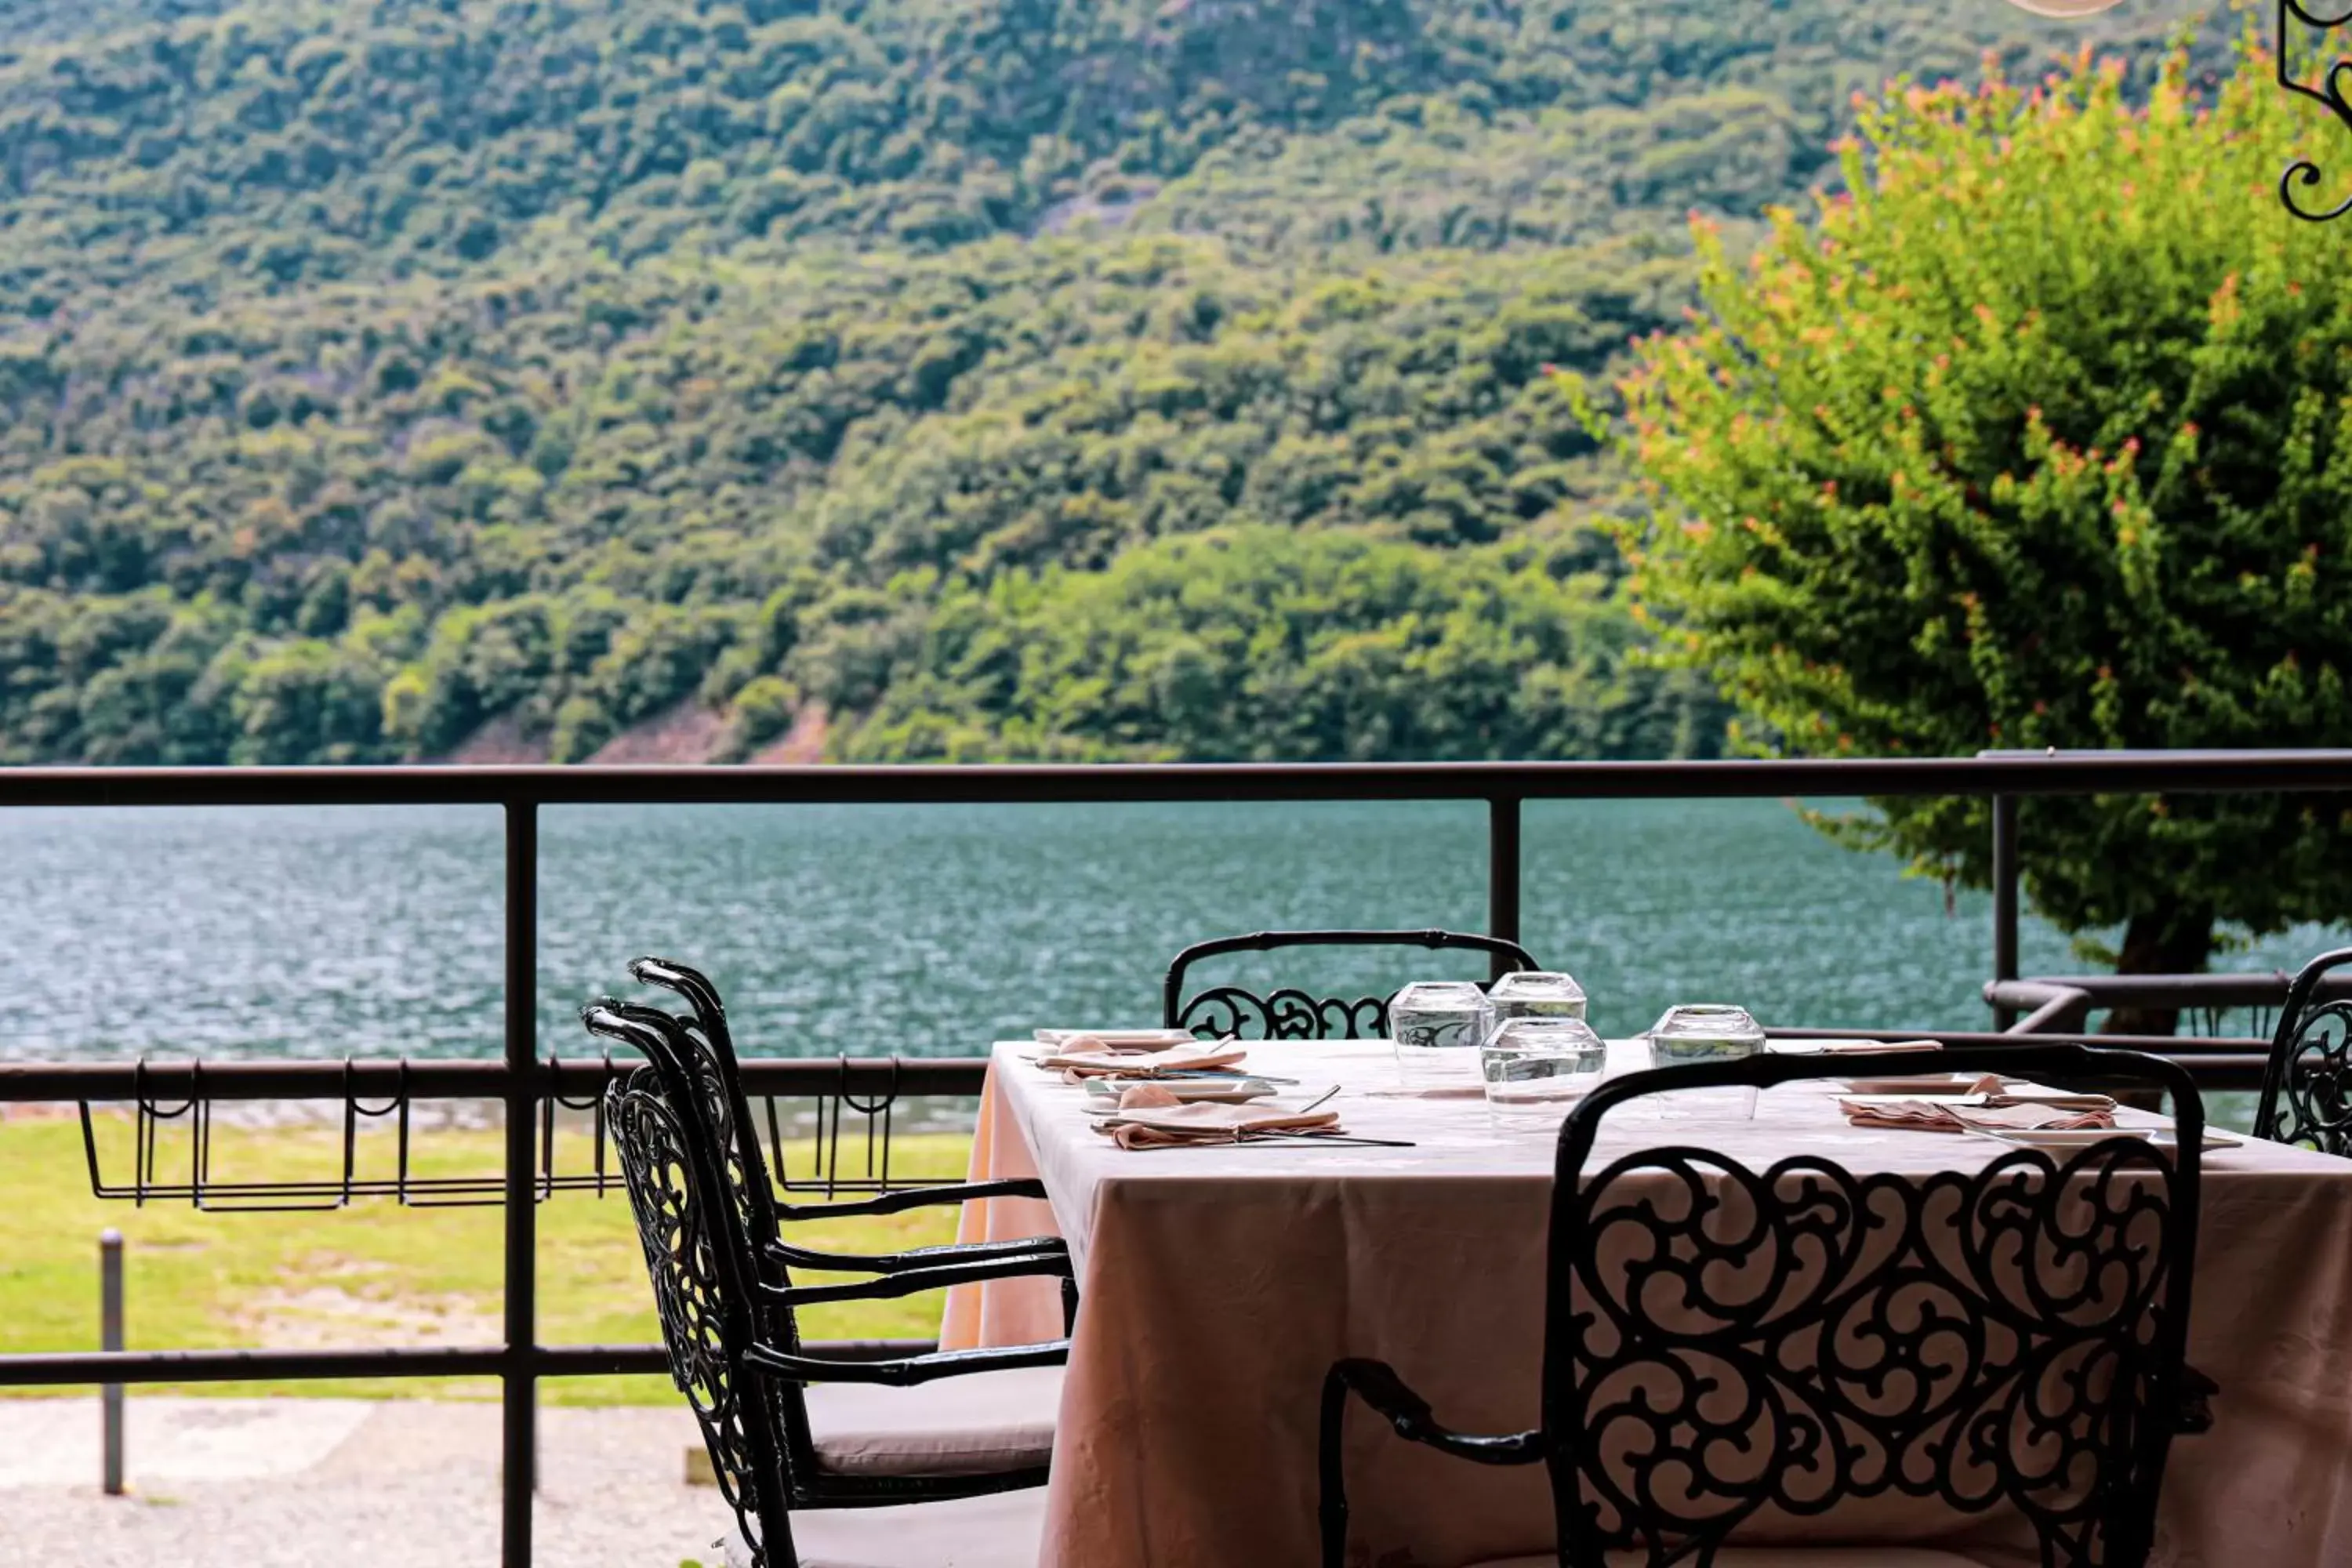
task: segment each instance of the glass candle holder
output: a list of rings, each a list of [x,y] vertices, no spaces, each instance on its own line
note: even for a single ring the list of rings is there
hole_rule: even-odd
[[[1487,993],[1495,1027],[1517,1018],[1561,1018],[1581,1020],[1588,1019],[1588,997],[1580,984],[1566,973],[1528,971],[1508,973],[1495,981]]]
[[[1465,982],[1424,982],[1406,985],[1389,1004],[1390,1026],[1402,1083],[1409,1089],[1474,1088],[1477,1080],[1475,1049],[1486,1032],[1490,1013],[1486,995],[1475,984]]]
[[[1490,1118],[1498,1131],[1556,1131],[1570,1108],[1603,1080],[1608,1049],[1602,1040],[1581,1018],[1521,1018],[1498,1021],[1479,1047],[1480,1068]]]
[[[1762,1053],[1766,1041],[1762,1028],[1744,1008],[1719,1003],[1671,1006],[1646,1035],[1653,1066],[1663,1068],[1701,1062],[1743,1059]],[[1719,1120],[1748,1120],[1754,1117],[1758,1092],[1752,1084],[1683,1091],[1665,1097],[1661,1114]]]

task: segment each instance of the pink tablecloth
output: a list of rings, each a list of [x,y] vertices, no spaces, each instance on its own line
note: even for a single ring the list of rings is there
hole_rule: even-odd
[[[1478,1100],[1402,1100],[1351,1091],[1339,1101],[1352,1131],[1415,1140],[1417,1148],[1119,1151],[1086,1124],[1082,1092],[1040,1072],[997,1047],[971,1167],[973,1178],[1043,1173],[1053,1222],[1076,1256],[1083,1300],[1056,1442],[1043,1563],[1056,1568],[1219,1568],[1313,1563],[1317,1391],[1331,1361],[1348,1354],[1391,1360],[1450,1426],[1514,1431],[1535,1424],[1551,1143],[1542,1137],[1496,1138]],[[2338,1568],[2352,1563],[2352,1162],[2254,1143],[2209,1155],[2189,1359],[2223,1385],[2214,1432],[2176,1444],[2165,1487],[2158,1568]],[[1349,1464],[1359,1546],[1381,1568],[1447,1568],[1548,1543],[1549,1507],[1539,1471],[1485,1469],[1417,1450],[1360,1418],[1352,1423]],[[1755,1122],[1709,1127],[1706,1141],[1758,1167],[1799,1152],[1824,1154],[1856,1171],[1922,1172],[1991,1155],[1996,1146],[1932,1134],[1851,1129],[1821,1088],[1793,1085],[1765,1096]],[[1023,1342],[1059,1333],[1061,1305],[1049,1281],[1013,1281],[955,1293],[942,1331],[947,1346]],[[1284,1044],[1252,1047],[1253,1069],[1361,1091],[1388,1086],[1393,1071],[1386,1046]],[[1030,1201],[972,1206],[965,1237],[1037,1233],[1045,1215]],[[1612,1118],[1602,1156],[1666,1139],[1667,1129],[1634,1111]],[[1997,1561],[2015,1529],[1979,1525],[1948,1539]]]

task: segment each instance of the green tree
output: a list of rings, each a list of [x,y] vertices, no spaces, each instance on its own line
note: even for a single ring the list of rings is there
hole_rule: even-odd
[[[1978,87],[1899,85],[1865,111],[1843,155],[1847,194],[1823,198],[1811,225],[1782,212],[1747,266],[1705,237],[1704,308],[1687,332],[1646,342],[1627,382],[1628,451],[1659,501],[1648,520],[1622,529],[1636,595],[1677,656],[1707,669],[1762,727],[1747,742],[1792,754],[1958,755],[1984,749],[2343,746],[2352,735],[2352,247],[2280,211],[2274,186],[2304,126],[2252,47],[2206,102],[2176,53],[2153,94],[2135,105],[2113,67],[2085,56],[2029,89],[1990,72]],[[2119,967],[2128,973],[2200,970],[2232,924],[2263,932],[2347,912],[2352,814],[2340,800],[2177,796],[2032,801],[2023,813],[2024,880],[2034,905],[2070,932],[2123,926]],[[1920,871],[1982,886],[1990,870],[1985,803],[1884,801],[1843,833],[1907,855]]]

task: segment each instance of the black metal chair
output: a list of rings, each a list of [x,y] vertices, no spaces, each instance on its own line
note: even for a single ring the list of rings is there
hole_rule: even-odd
[[[700,1107],[726,1154],[719,1168],[726,1193],[761,1267],[773,1282],[793,1268],[823,1272],[894,1274],[961,1264],[1039,1258],[1060,1261],[1048,1271],[1061,1277],[1065,1333],[1074,1323],[1078,1297],[1063,1237],[1042,1237],[929,1246],[887,1254],[851,1254],[805,1247],[781,1239],[782,1222],[875,1216],[929,1205],[997,1196],[1043,1196],[1043,1183],[1033,1180],[929,1185],[847,1201],[785,1205],[776,1200],[766,1173],[765,1158],[730,1052],[670,1013],[606,998],[583,1011],[590,1031],[644,1048],[635,1031],[653,1029],[682,1065],[700,1097]]]
[[[1234,985],[1213,986],[1186,997],[1183,988],[1188,969],[1202,960],[1229,952],[1274,951],[1286,948],[1408,946],[1429,950],[1468,950],[1488,954],[1495,973],[1539,968],[1533,957],[1517,942],[1480,934],[1427,931],[1264,931],[1208,941],[1187,947],[1171,962],[1164,981],[1163,1027],[1189,1029],[1198,1037],[1283,1039],[1376,1038],[1387,1034],[1389,994],[1360,997],[1318,996],[1301,988],[1285,986],[1263,994]]]
[[[1323,1392],[1320,1450],[1324,1563],[1343,1563],[1348,1523],[1341,1442],[1349,1394],[1360,1395],[1405,1439],[1478,1464],[1547,1466],[1558,1530],[1557,1552],[1497,1560],[1486,1568],[1736,1563],[1726,1543],[1760,1511],[1818,1516],[1850,1500],[1906,1495],[1967,1516],[2011,1504],[2038,1534],[2046,1568],[2135,1568],[2147,1558],[2166,1454],[2175,1433],[2205,1429],[2210,1384],[2183,1366],[2198,1219],[2202,1104],[2186,1069],[2157,1058],[2072,1046],[1922,1051],[1871,1059],[1872,1076],[2002,1070],[2052,1081],[2121,1080],[2168,1090],[2177,1105],[2178,1152],[2127,1136],[2102,1140],[2058,1162],[2038,1149],[2011,1148],[1974,1171],[1859,1175],[1817,1155],[1791,1156],[1759,1173],[1705,1147],[1642,1149],[1584,1176],[1604,1116],[1630,1100],[1680,1089],[1733,1084],[1771,1085],[1852,1071],[1817,1058],[1774,1056],[1631,1074],[1598,1088],[1567,1118],[1557,1150],[1539,1427],[1496,1436],[1450,1431],[1387,1364],[1353,1359],[1334,1365]],[[1807,1547],[1807,1564],[1866,1561]],[[1916,1561],[1967,1565],[1967,1557],[1921,1552]]]
[[[1053,1374],[1066,1357],[1067,1341],[996,1350],[934,1352],[866,1362],[811,1354],[797,1336],[796,1310],[819,1303],[891,1299],[961,1283],[1068,1270],[1065,1256],[952,1261],[848,1284],[797,1285],[780,1278],[749,1230],[728,1173],[729,1139],[709,1119],[710,1094],[669,1030],[599,1005],[583,1011],[591,1030],[639,1049],[648,1061],[607,1089],[606,1113],[640,1236],[673,1376],[699,1424],[721,1494],[735,1515],[740,1536],[721,1544],[749,1568],[803,1568],[805,1546],[795,1546],[793,1513],[818,1513],[842,1539],[820,1549],[828,1568],[939,1568],[940,1564],[1034,1562],[1037,1511],[1034,1497],[992,1555],[958,1521],[951,1505],[1042,1486],[1049,1470],[1051,1427],[969,1433],[926,1418],[927,1395],[942,1381],[963,1377],[984,1386],[963,1403],[984,1410],[998,1405],[1008,1381]],[[830,1421],[814,1395],[851,1394],[848,1425]],[[890,1507],[916,1502],[950,1505],[943,1527],[926,1529],[920,1511]]]
[[[2292,983],[2281,1012],[2267,1062],[2253,1125],[2256,1136],[2273,1142],[2304,1145],[2336,1156],[2352,1156],[2352,1000],[2336,998],[2314,1004],[2320,983],[2331,972],[2352,965],[2352,948],[2325,952],[2304,966]]]
[[[856,1199],[791,1204],[778,1197],[745,1089],[725,1010],[716,986],[702,973],[672,961],[645,956],[631,963],[631,974],[642,983],[672,991],[685,1000],[692,1015],[691,1025],[655,1009],[642,1009],[682,1032],[678,1047],[697,1061],[711,1099],[710,1111],[735,1155],[729,1173],[740,1182],[751,1231],[763,1250],[789,1266],[817,1269],[880,1272],[931,1267],[941,1261],[1067,1251],[1063,1237],[1045,1236],[868,1255],[830,1253],[798,1246],[785,1239],[784,1226],[793,1222],[885,1215],[992,1197],[1045,1198],[1044,1184],[1034,1179],[920,1185]],[[613,1002],[607,1005],[625,1016],[637,1010]],[[1075,1289],[1066,1295],[1066,1310],[1075,1310]]]

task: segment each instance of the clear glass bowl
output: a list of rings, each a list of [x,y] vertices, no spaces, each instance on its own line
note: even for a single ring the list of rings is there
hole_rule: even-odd
[[[1485,1037],[1491,1016],[1486,994],[1468,982],[1426,982],[1408,984],[1391,999],[1389,1009],[1391,1036],[1395,1047],[1401,1079],[1407,1088],[1476,1087],[1475,1049]]]
[[[1700,1062],[1743,1059],[1764,1051],[1765,1031],[1743,1007],[1721,1004],[1688,1004],[1670,1007],[1645,1036],[1653,1066],[1668,1067]],[[1665,1099],[1663,1114],[1737,1120],[1753,1119],[1758,1092],[1752,1085],[1728,1088],[1682,1091]]]
[[[1600,1037],[1581,1018],[1516,1018],[1498,1022],[1479,1047],[1480,1068],[1490,1117],[1498,1131],[1528,1130],[1555,1131],[1570,1108],[1603,1080],[1608,1049]]]
[[[1512,972],[1496,980],[1487,994],[1496,1026],[1514,1018],[1560,1018],[1585,1020],[1588,1016],[1588,999],[1580,984],[1569,973],[1550,972]]]

